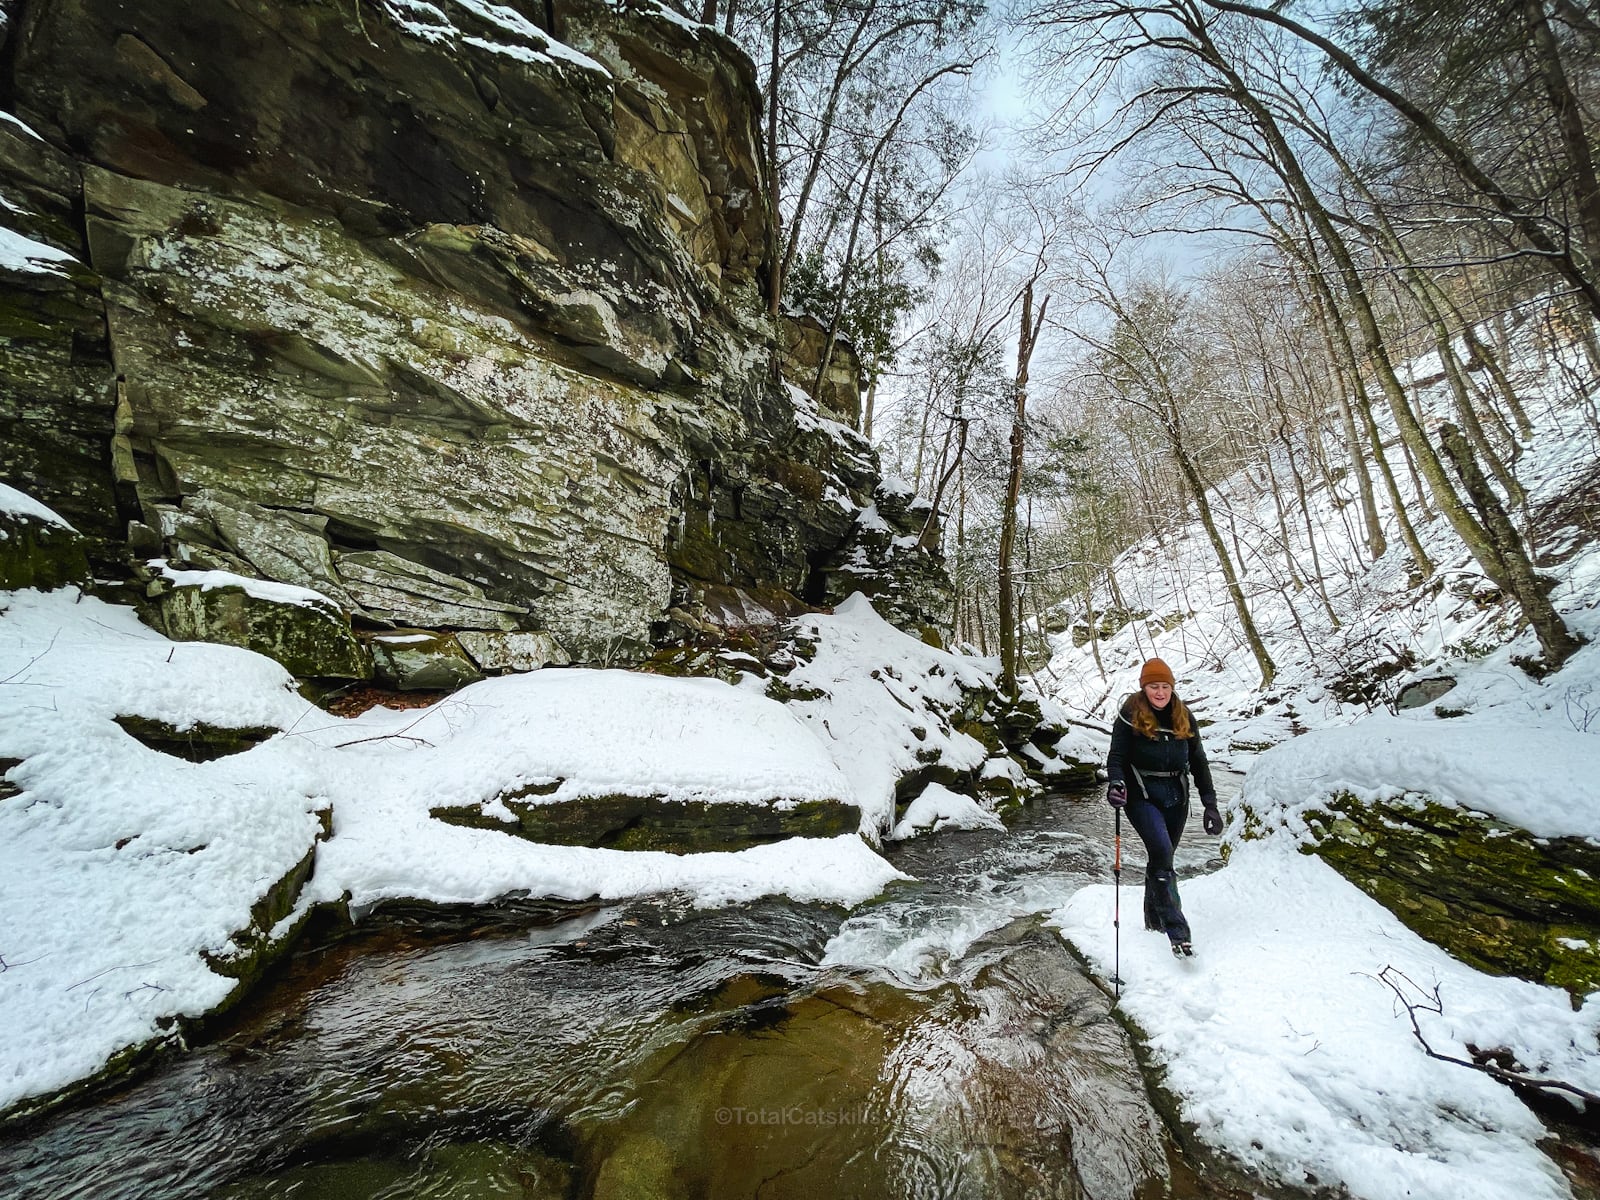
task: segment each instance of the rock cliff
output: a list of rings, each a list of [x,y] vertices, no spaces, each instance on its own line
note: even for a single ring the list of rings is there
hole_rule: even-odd
[[[880,500],[877,458],[856,431],[848,346],[822,371],[793,367],[819,339],[768,320],[760,299],[772,243],[753,68],[733,44],[649,0],[618,13],[600,0],[499,4],[478,0],[220,0],[197,6],[161,0],[8,0],[0,12],[0,204],[0,478],[47,502],[86,535],[102,576],[152,558],[318,590],[368,627],[550,635],[576,661],[636,660],[653,644],[711,636],[838,598],[844,577],[915,575],[913,594],[888,606],[908,626],[937,622],[943,572],[917,541],[927,514]]]

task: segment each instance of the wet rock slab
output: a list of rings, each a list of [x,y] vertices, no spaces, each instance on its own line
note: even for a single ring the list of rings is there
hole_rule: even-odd
[[[635,1098],[620,1119],[579,1129],[581,1175],[598,1199],[683,1200],[697,1196],[894,1196],[1118,1198],[1162,1193],[1171,1172],[1163,1122],[1150,1103],[1126,1033],[1109,1013],[1109,1004],[1052,934],[1025,920],[974,948],[960,979],[908,990],[877,980],[838,978],[797,995],[754,976],[729,980],[713,1002],[721,1015],[702,1034],[643,1063],[632,1085]]]

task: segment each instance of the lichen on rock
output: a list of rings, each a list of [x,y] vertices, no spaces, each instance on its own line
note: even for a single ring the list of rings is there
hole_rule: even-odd
[[[753,65],[718,33],[645,4],[620,12],[600,0],[564,3],[554,32],[504,6],[218,0],[199,13],[133,0],[115,10],[40,2],[19,12],[9,79],[16,108],[39,136],[0,127],[0,187],[28,201],[22,230],[75,262],[27,281],[0,315],[0,473],[38,486],[89,536],[97,568],[130,553],[316,589],[365,623],[465,633],[549,633],[576,662],[640,662],[656,646],[728,629],[715,598],[734,588],[780,617],[846,594],[832,577],[879,480],[876,455],[850,427],[861,388],[849,347],[836,344],[817,401],[808,397],[825,337],[770,321],[759,290],[773,245]],[[918,552],[882,565],[927,572],[926,599],[885,607],[894,619],[937,624],[938,555]],[[782,386],[772,366],[786,355],[799,389]]]
[[[203,641],[235,645],[261,653],[283,665],[291,674],[308,678],[366,679],[372,675],[371,657],[351,632],[348,617],[330,600],[314,592],[268,584],[219,572],[175,572],[161,564],[162,572],[146,590],[158,625],[174,641]]]
[[[1539,838],[1494,816],[1440,804],[1425,795],[1409,794],[1371,802],[1341,791],[1300,814],[1304,852],[1315,854],[1419,934],[1475,967],[1568,989],[1576,1000],[1600,986],[1600,848],[1584,838]],[[1246,836],[1262,836],[1269,832],[1257,814],[1247,813]]]

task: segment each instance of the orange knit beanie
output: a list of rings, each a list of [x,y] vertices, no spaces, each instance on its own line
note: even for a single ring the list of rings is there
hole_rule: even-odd
[[[1144,663],[1139,678],[1139,684],[1141,688],[1153,683],[1165,683],[1175,686],[1175,679],[1172,671],[1164,661],[1158,658],[1153,658]]]

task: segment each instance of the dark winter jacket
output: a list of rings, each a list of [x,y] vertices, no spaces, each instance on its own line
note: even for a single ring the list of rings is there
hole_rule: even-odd
[[[1193,735],[1185,739],[1177,739],[1171,731],[1176,696],[1165,710],[1156,710],[1160,736],[1153,739],[1140,734],[1131,723],[1136,696],[1130,696],[1124,703],[1114,724],[1106,766],[1111,783],[1124,783],[1132,797],[1142,795],[1147,791],[1139,784],[1139,776],[1168,781],[1175,772],[1191,774],[1202,803],[1215,803],[1215,791],[1208,763],[1192,713],[1189,717]]]

